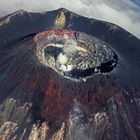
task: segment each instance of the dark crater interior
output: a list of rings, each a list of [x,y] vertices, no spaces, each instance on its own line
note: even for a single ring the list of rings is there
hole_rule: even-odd
[[[40,33],[36,35],[35,40],[38,46],[37,49],[37,56],[40,62],[52,68],[61,74],[66,77],[77,79],[84,78],[100,73],[107,73],[111,71],[116,67],[117,61],[117,56],[114,51],[110,48],[110,46],[91,36],[85,33],[68,30],[62,30],[58,29],[56,30],[51,30]]]

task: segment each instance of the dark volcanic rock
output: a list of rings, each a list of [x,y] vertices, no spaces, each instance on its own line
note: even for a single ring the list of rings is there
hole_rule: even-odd
[[[5,139],[10,140],[14,139],[19,140],[46,140],[44,139],[61,140],[63,139],[70,140],[136,140],[140,139],[140,73],[140,40],[135,37],[131,34],[116,25],[106,22],[88,18],[77,15],[65,9],[59,9],[54,11],[50,11],[45,13],[30,13],[22,10],[9,15],[0,20],[0,139]],[[39,54],[39,46],[35,40],[36,35],[49,30],[57,30],[65,30],[70,31],[81,32],[86,34],[95,38],[100,42],[107,44],[116,55],[117,65],[112,69],[112,62],[102,63],[100,66],[102,71],[84,79],[75,80],[67,78],[51,67],[41,62],[37,54]],[[84,74],[85,71],[80,72],[80,76]],[[82,41],[87,39],[84,35]],[[58,54],[62,51],[60,48]],[[50,54],[50,50],[45,50],[49,52]],[[80,45],[83,46],[81,42]]]

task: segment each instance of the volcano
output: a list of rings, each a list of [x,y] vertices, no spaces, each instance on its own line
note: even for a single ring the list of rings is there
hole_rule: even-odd
[[[76,14],[63,8],[43,13],[32,13],[22,10],[18,11],[0,19],[0,139],[5,140],[140,140],[140,62],[140,40],[122,28],[114,24],[94,19],[87,18]]]

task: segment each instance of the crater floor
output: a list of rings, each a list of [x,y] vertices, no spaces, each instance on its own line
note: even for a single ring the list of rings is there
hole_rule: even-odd
[[[117,63],[117,56],[114,52],[110,47],[110,46],[91,36],[85,33],[68,30],[65,30],[58,29],[54,30],[50,30],[37,34],[34,39],[37,45],[37,49],[36,53],[38,58],[40,62],[52,68],[64,76],[76,79],[83,78],[87,78],[85,77],[91,76],[96,73],[109,72],[113,70]]]

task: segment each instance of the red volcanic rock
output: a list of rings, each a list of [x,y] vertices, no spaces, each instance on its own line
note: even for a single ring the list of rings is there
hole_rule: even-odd
[[[60,120],[62,121],[66,119],[67,116],[68,118],[68,114],[71,109],[73,105],[73,100],[72,95],[70,96],[64,95],[62,92],[62,90],[60,86],[57,90],[57,88],[55,88],[55,82],[52,78],[49,82],[49,87],[46,89],[44,95],[45,93],[44,105],[43,114],[42,114],[45,119],[56,120]]]

